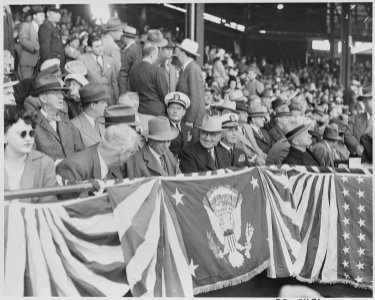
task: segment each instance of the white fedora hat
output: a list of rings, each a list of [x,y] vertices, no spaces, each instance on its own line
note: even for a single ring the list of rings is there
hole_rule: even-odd
[[[189,53],[195,56],[199,56],[201,55],[197,53],[198,51],[198,47],[199,47],[198,43],[190,39],[184,39],[181,44],[177,44],[176,46]]]

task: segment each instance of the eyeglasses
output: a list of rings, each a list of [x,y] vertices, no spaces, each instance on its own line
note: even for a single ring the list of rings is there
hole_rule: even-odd
[[[35,135],[35,130],[33,130],[27,131],[25,130],[20,133],[21,138],[22,138],[24,139],[27,135],[28,133],[29,137],[33,138]]]

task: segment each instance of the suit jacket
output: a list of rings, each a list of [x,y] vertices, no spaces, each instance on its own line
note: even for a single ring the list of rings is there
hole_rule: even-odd
[[[176,87],[178,79],[178,72],[175,66],[169,60],[168,65],[168,70],[165,63],[161,66],[164,71],[166,75],[168,87],[168,92],[172,92],[176,91]]]
[[[100,66],[91,53],[86,53],[81,55],[78,59],[80,61],[86,66],[87,70],[87,78],[89,82],[97,82],[101,84],[106,93],[110,96],[109,105],[112,105],[117,103],[119,95],[118,79],[118,75],[116,71],[115,64],[114,60],[110,56],[103,55],[103,71]]]
[[[263,137],[259,135],[257,131],[253,130],[253,134],[256,142],[258,146],[263,152],[267,154],[271,148],[271,143],[272,145],[271,139],[268,132],[265,129],[261,128],[261,131],[263,135]]]
[[[38,33],[33,26],[32,22],[23,22],[20,29],[19,34],[19,38],[21,47],[19,64],[22,66],[26,66],[35,67],[37,64],[39,57],[39,51],[40,45],[39,47]]]
[[[223,149],[218,147],[214,147],[216,162],[213,160],[210,154],[199,142],[195,143],[187,146],[182,149],[180,156],[180,167],[182,172],[185,173],[202,172],[211,171],[223,168],[227,168],[231,166],[231,163],[227,153]]]
[[[235,147],[239,149],[242,149],[250,159],[257,155],[256,151],[254,150],[254,146],[252,143],[250,137],[249,139],[249,134],[252,134],[252,131],[250,125],[246,124],[242,124],[241,127],[242,130],[239,129],[238,139],[236,143]]]
[[[102,179],[100,163],[98,151],[98,144],[96,144],[85,150],[75,154],[65,159],[57,165],[56,169],[56,173],[65,179],[73,182],[76,181],[82,181],[96,179]],[[121,168],[118,166],[109,168],[108,173],[105,179],[123,179]]]
[[[117,76],[118,76],[121,66],[121,50],[114,40],[109,34],[106,34],[101,37],[103,44],[104,51],[104,55],[111,57],[114,61]]]
[[[120,94],[122,94],[130,90],[129,76],[130,72],[132,69],[140,64],[142,60],[142,56],[143,44],[138,43],[134,43],[129,46],[130,47],[121,52],[121,66],[119,74],[119,80]]]
[[[362,135],[366,133],[370,128],[372,124],[371,122],[372,121],[367,119],[367,114],[366,112],[355,116],[349,120],[348,126],[345,128],[344,133],[344,140],[345,144],[349,150],[352,154],[356,153],[356,148],[360,143],[360,139]]]
[[[178,136],[173,140],[172,140],[169,148],[172,153],[176,156],[179,156],[180,152],[181,152],[182,148],[190,144],[192,144],[198,141],[199,139],[199,132],[197,128],[191,128],[182,123],[180,125],[181,131],[180,131]],[[171,126],[175,126],[173,125],[171,124]]]
[[[205,113],[204,82],[201,69],[195,61],[191,61],[182,72],[179,77],[177,84],[176,91],[178,91],[187,94],[191,102],[189,107],[184,117],[184,122],[192,122],[194,125],[194,127],[200,127],[202,123],[203,117]]]
[[[289,153],[283,161],[283,164],[295,165],[316,166],[320,166],[319,162],[312,152],[308,149],[307,148],[306,152],[302,152],[294,147],[290,147]]]
[[[327,143],[327,142],[323,140],[315,144],[312,148],[312,152],[316,158],[319,162],[321,166],[330,167],[334,167],[334,165],[335,155],[333,151]],[[338,156],[337,159],[339,159]]]
[[[49,20],[45,20],[43,24],[39,27],[38,35],[40,46],[40,62],[42,63],[46,60],[52,58],[56,58],[60,59],[60,70],[65,66],[65,53],[61,35],[57,27],[52,24]]]
[[[163,176],[173,176],[181,173],[177,163],[172,153],[168,151],[165,156],[165,161],[167,166],[168,174],[162,169],[162,167],[151,152],[147,144],[146,144],[132,156],[126,160],[125,165],[125,172],[126,176],[130,179],[142,177]]]
[[[270,140],[271,138],[271,143],[274,144],[280,140],[286,137],[284,133],[279,126],[280,125],[274,124],[274,125],[269,132]]]
[[[142,61],[139,65],[135,67],[131,70],[129,78],[130,86],[130,90],[137,92],[139,96],[139,106],[138,111],[139,113],[157,116],[166,116],[166,106],[164,100],[165,95],[168,93],[168,87],[165,74],[162,68],[154,64],[152,64],[146,61]]]
[[[228,155],[228,157],[230,160],[230,166],[238,168],[243,168],[247,166],[252,166],[253,164],[249,161],[247,156],[243,150],[234,147],[232,156],[229,151],[224,147],[223,147],[221,143],[219,142],[217,146],[217,148],[219,148]]]
[[[58,159],[62,159],[71,155],[76,152],[82,151],[83,147],[81,137],[79,132],[74,126],[68,118],[61,116],[61,121],[57,123],[57,130],[59,133],[56,132],[41,113],[40,111],[37,111],[38,116],[37,121],[35,132],[35,146],[37,150],[46,154],[54,160]]]
[[[81,136],[82,142],[84,149],[91,147],[91,146],[100,142],[100,137],[104,134],[105,128],[106,127],[102,124],[98,123],[99,130],[100,134],[99,134],[91,124],[84,114],[80,113],[78,116],[70,120],[73,124],[78,130]]]
[[[24,169],[21,179],[20,184],[20,189],[33,189],[40,188],[57,186],[56,176],[54,164],[52,159],[46,155],[38,151],[31,150],[26,157]],[[29,198],[25,198],[20,201],[25,202],[30,202],[34,203],[41,202],[50,202],[58,200],[55,195],[50,195],[48,196],[37,197]],[[5,169],[4,186],[5,191],[9,190],[9,184]]]

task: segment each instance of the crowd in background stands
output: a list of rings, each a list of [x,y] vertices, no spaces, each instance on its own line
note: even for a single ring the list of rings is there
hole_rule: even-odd
[[[5,189],[33,188],[96,179],[102,180],[143,177],[215,170],[221,168],[237,168],[275,164],[307,165],[332,167],[348,162],[349,157],[359,157],[363,163],[372,164],[372,62],[354,63],[351,70],[352,78],[350,89],[345,90],[339,83],[339,60],[320,59],[310,60],[307,65],[296,61],[274,61],[270,58],[237,57],[219,47],[199,45],[188,38],[177,42],[168,31],[152,29],[142,32],[114,17],[101,26],[75,15],[65,9],[35,6],[24,8],[23,15],[12,20],[10,8],[5,6],[4,29],[4,91]],[[204,65],[200,68],[195,60],[203,46]],[[50,197],[30,200],[33,201],[51,201]]]

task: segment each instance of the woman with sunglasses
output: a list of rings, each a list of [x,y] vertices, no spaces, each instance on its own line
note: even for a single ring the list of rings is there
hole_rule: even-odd
[[[36,116],[34,112],[27,112],[17,107],[7,107],[4,113],[4,168],[4,189],[9,190],[30,189],[57,186],[56,175],[53,160],[46,155],[38,151],[32,149],[34,144],[35,126]],[[21,199],[22,202],[50,202],[56,200],[56,196],[47,196]]]

